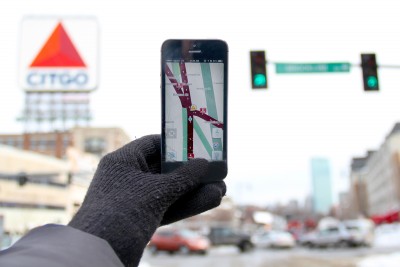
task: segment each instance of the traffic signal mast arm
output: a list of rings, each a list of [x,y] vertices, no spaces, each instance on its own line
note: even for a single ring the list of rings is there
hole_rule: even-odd
[[[361,67],[364,89],[366,91],[379,91],[378,68],[400,69],[400,65],[378,65],[376,62],[376,55],[373,53],[365,54],[361,54],[361,64],[354,64],[346,62],[316,63],[286,63],[270,61],[267,61],[265,55],[265,51],[259,50],[261,51],[250,51],[251,82],[251,84],[253,89],[266,88],[268,83],[267,74],[267,65],[271,64],[275,65],[276,73],[278,74],[321,73],[348,73],[352,67]]]
[[[384,69],[400,69],[400,65],[381,64],[376,64],[377,68]],[[266,60],[266,65],[270,65],[285,64],[291,64],[286,62],[272,61],[268,60],[267,62]],[[362,67],[362,64],[360,63],[346,63],[351,67]],[[292,63],[295,64],[331,64],[329,63]]]

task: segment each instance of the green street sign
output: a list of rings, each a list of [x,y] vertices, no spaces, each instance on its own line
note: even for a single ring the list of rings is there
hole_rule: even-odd
[[[350,72],[350,63],[276,63],[275,65],[277,74],[281,74],[302,73],[324,73],[345,72]]]

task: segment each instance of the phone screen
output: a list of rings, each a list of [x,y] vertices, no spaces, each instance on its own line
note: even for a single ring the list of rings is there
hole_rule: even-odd
[[[165,77],[164,81],[165,95],[165,162],[186,161],[192,158],[202,158],[212,161],[220,161],[224,160],[224,105],[225,98],[224,93],[224,64],[223,59],[166,59],[164,69]]]
[[[196,158],[202,158],[209,161],[207,174],[202,178],[202,182],[211,182],[223,179],[227,176],[227,105],[228,47],[225,41],[219,40],[166,40],[163,44],[161,50],[161,76],[162,108],[161,169],[164,174],[183,166],[186,161]]]

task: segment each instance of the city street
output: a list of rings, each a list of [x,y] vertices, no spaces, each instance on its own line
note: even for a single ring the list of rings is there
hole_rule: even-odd
[[[43,266],[138,267],[400,267],[400,35],[396,35],[400,24],[400,0],[349,0],[218,1],[163,0],[143,1],[107,0],[0,0],[0,6],[0,199],[0,267]]]
[[[361,261],[373,255],[387,255],[400,251],[400,247],[396,247],[386,248],[382,247],[369,248],[315,249],[299,248],[283,250],[273,249],[255,249],[250,252],[241,254],[235,247],[222,247],[212,248],[206,256],[196,255],[182,255],[178,254],[170,255],[163,252],[152,256],[147,250],[143,257],[141,267],[241,267],[245,267],[249,266],[256,267],[362,267],[365,265],[360,265]]]

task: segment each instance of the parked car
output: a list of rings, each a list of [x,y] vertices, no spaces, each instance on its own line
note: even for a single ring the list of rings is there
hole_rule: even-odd
[[[296,242],[292,234],[288,232],[284,231],[267,231],[269,232],[264,232],[260,234],[253,236],[252,240],[255,245],[256,246],[262,248],[290,248],[294,247]]]
[[[299,237],[298,242],[300,245],[304,246],[311,247],[315,246],[315,240],[317,237],[317,231],[313,231],[305,233],[303,235]]]
[[[202,254],[206,254],[210,246],[209,240],[205,237],[193,231],[185,229],[181,230],[177,229],[163,229],[156,232],[151,239],[148,245],[149,250],[154,254],[160,251],[165,251],[171,254],[178,252],[185,254],[188,254],[192,252],[196,252]]]
[[[251,236],[242,232],[238,230],[227,227],[214,227],[210,229],[208,237],[210,240],[212,245],[216,246],[221,245],[233,245],[238,247],[241,252],[245,252],[249,250],[254,246],[251,240]]]
[[[332,225],[326,228],[320,229],[306,234],[300,238],[300,244],[310,247],[341,247],[348,246],[371,245],[373,241],[373,226],[366,222],[363,222],[359,220],[353,221],[341,222],[335,225]]]
[[[321,229],[314,232],[309,233],[302,238],[301,241],[302,244],[309,247],[328,247],[339,246],[341,247],[349,245],[350,237],[349,233],[342,223],[339,225],[330,227],[325,229]]]
[[[344,221],[344,224],[346,228],[349,232],[351,237],[351,239],[349,243],[354,246],[370,246],[373,244],[375,236],[374,231],[375,233],[375,227],[373,221],[366,219],[361,219],[357,220],[354,220]]]

